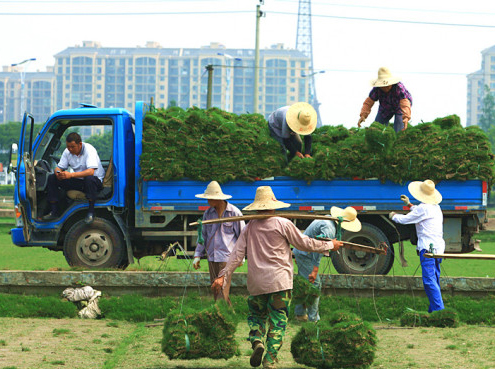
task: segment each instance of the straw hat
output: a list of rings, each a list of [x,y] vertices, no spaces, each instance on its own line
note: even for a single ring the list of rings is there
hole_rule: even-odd
[[[314,108],[310,104],[303,102],[299,102],[290,106],[286,114],[286,119],[287,123],[291,130],[301,135],[309,135],[315,130],[317,122],[317,114]]]
[[[400,82],[400,78],[392,75],[392,74],[389,69],[385,67],[381,67],[378,71],[378,78],[371,81],[371,86],[376,87],[383,87],[396,84],[396,83]]]
[[[290,204],[282,202],[277,200],[270,186],[261,186],[257,188],[255,197],[254,202],[247,206],[242,209],[245,210],[273,210],[277,209],[290,207]]]
[[[412,182],[408,185],[408,189],[414,198],[423,203],[428,204],[439,204],[442,200],[442,196],[439,191],[435,187],[435,183],[431,180],[428,179],[423,182],[419,181]]]
[[[348,220],[348,222],[342,222],[341,227],[349,231],[353,232],[357,232],[361,230],[361,222],[357,218],[357,211],[352,207],[347,207],[344,209],[342,209],[334,206],[330,208],[331,216],[336,218],[341,217],[345,220]]]
[[[204,193],[195,195],[195,197],[200,198],[215,200],[226,200],[231,198],[233,196],[224,194],[218,182],[216,181],[211,181],[208,185]]]

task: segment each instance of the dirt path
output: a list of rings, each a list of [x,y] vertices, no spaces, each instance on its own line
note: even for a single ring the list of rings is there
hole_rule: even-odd
[[[162,327],[147,327],[137,324],[104,320],[95,321],[72,319],[34,319],[0,318],[0,368],[13,367],[17,369],[54,368],[154,369],[171,368],[249,368],[250,345],[246,340],[248,326],[244,323],[239,325],[236,336],[240,346],[241,355],[227,361],[217,360],[170,361],[161,351]],[[371,368],[403,369],[408,368],[432,368],[495,369],[495,329],[470,326],[464,326],[454,329],[424,328],[404,329],[376,324],[379,342],[375,361]],[[298,329],[297,324],[290,322],[286,341],[281,351],[279,368],[304,368],[293,361],[290,352],[290,339]]]

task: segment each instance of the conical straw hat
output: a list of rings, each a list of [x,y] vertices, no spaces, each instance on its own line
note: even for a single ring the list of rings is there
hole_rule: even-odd
[[[343,209],[333,206],[330,211],[331,211],[331,216],[335,218],[341,217],[345,220],[348,220],[348,222],[342,222],[341,227],[346,230],[353,232],[357,232],[361,230],[361,222],[357,218],[357,211],[352,207],[347,207]]]
[[[299,102],[290,106],[286,114],[286,119],[287,123],[291,130],[298,134],[302,135],[306,135],[310,134],[315,130],[317,122],[317,114],[314,108],[310,104],[303,102]]]
[[[244,210],[271,210],[290,207],[290,204],[282,202],[277,200],[270,186],[261,186],[257,188],[255,197],[254,202],[247,206],[242,209]]]
[[[412,182],[408,185],[408,189],[412,196],[419,201],[426,204],[439,204],[442,200],[442,196],[439,191],[435,187],[435,183],[431,180],[428,179],[423,182],[419,181]]]
[[[208,185],[204,193],[202,194],[196,194],[195,196],[199,198],[209,199],[214,200],[226,200],[231,198],[233,196],[224,194],[218,182],[217,181],[213,181],[208,184]]]
[[[392,75],[392,74],[389,69],[385,67],[381,67],[378,71],[378,78],[371,81],[371,85],[374,87],[384,87],[396,84],[396,83],[400,82],[400,78]]]

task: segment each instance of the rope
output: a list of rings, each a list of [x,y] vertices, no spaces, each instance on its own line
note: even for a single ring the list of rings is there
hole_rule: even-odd
[[[197,221],[199,225],[198,228],[198,243],[203,244],[204,244],[204,239],[202,235],[203,226],[202,221],[202,219],[198,219]]]
[[[343,222],[344,218],[341,216],[338,217],[338,218],[336,230],[336,239],[340,241],[342,238],[342,232],[341,223]]]
[[[325,362],[325,358],[323,349],[320,339],[319,334],[320,330],[319,332],[319,326],[317,321],[316,325],[317,329],[317,340],[319,344],[320,348],[321,355],[322,357],[322,361]]]

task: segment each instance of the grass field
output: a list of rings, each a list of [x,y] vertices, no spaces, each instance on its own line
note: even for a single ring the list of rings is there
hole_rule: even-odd
[[[61,252],[56,252],[41,248],[23,248],[13,245],[8,233],[13,226],[13,219],[7,218],[0,218],[0,270],[71,270]],[[495,277],[495,260],[461,260],[445,259],[442,263],[442,276],[449,277]],[[160,261],[154,256],[144,258],[129,266],[128,270],[169,271],[183,271],[192,270],[191,261],[183,259],[169,258],[164,261]],[[405,246],[405,257],[408,262],[408,267],[402,267],[397,256],[389,275],[413,275],[420,276],[419,258],[416,254],[415,247],[406,241]],[[486,231],[475,236],[482,240],[481,246],[484,254],[495,254],[495,232]],[[320,274],[337,274],[329,258],[323,258],[320,267]],[[207,261],[202,259],[200,271],[207,271]],[[236,271],[247,272],[247,263]],[[396,255],[399,247],[395,247]]]
[[[196,360],[169,360],[161,351],[162,326],[146,327],[143,323],[116,322],[101,320],[0,318],[0,368],[30,369],[35,368],[64,368],[81,369],[92,368],[113,369],[216,368],[234,368],[245,369],[249,368],[250,345],[246,340],[248,330],[246,322],[238,324],[236,338],[240,347],[240,355],[227,360],[200,359]],[[494,368],[495,356],[495,330],[491,328],[464,326],[457,328],[421,328],[403,329],[394,325],[373,324],[377,332],[378,342],[375,360],[371,368],[401,369],[408,368],[432,369],[441,368],[483,369]],[[290,352],[290,344],[292,337],[298,332],[298,324],[290,321],[280,354],[278,367],[282,369],[307,367],[295,363]]]

